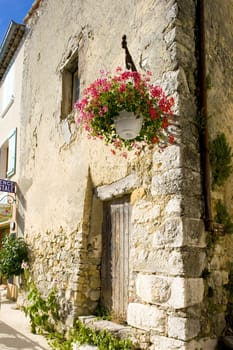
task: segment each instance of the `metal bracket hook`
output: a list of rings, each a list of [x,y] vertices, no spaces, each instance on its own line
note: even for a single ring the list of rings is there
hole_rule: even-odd
[[[129,70],[134,71],[136,72],[137,70],[132,58],[132,56],[131,56],[127,46],[126,35],[123,35],[122,40],[122,48],[125,49],[125,58],[126,68]]]

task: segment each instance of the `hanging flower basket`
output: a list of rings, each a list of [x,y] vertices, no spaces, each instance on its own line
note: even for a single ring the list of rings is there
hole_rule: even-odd
[[[133,112],[128,112],[124,110],[120,112],[119,111],[119,115],[113,118],[114,123],[116,130],[116,132],[122,139],[127,140],[132,140],[136,138],[140,133],[142,127],[143,121],[143,116],[141,115],[137,115]]]
[[[135,149],[139,151],[146,145],[158,144],[163,146],[174,142],[174,137],[170,134],[168,129],[172,115],[173,98],[167,98],[164,93],[161,87],[151,84],[151,73],[141,74],[137,72],[124,71],[118,66],[114,75],[107,73],[101,72],[101,77],[92,83],[89,87],[84,90],[84,94],[82,100],[76,102],[74,107],[78,112],[77,123],[83,125],[89,137],[102,139],[107,143],[112,145],[117,149],[123,150],[125,149],[130,150]],[[124,126],[120,128],[120,115],[124,114],[123,121]],[[133,123],[127,120],[126,115],[134,118]],[[130,127],[135,127],[134,132]]]

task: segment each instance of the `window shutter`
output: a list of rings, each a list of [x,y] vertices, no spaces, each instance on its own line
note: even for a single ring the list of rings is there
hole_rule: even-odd
[[[16,138],[17,133],[17,129],[13,129],[10,134],[8,140],[8,162],[7,173],[7,177],[9,177],[15,174],[16,168],[16,142],[17,136]]]

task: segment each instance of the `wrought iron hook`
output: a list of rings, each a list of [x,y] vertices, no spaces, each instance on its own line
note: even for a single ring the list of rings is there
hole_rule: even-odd
[[[125,49],[125,58],[126,68],[129,70],[133,71],[137,71],[136,67],[133,61],[132,56],[131,56],[127,46],[126,35],[123,35],[122,40],[122,48]]]
[[[7,204],[11,204],[16,203],[16,199],[14,194],[14,196],[10,194],[8,194],[4,195],[4,196],[0,198],[0,204],[2,201],[4,205],[5,204],[4,201],[6,198],[7,200]]]

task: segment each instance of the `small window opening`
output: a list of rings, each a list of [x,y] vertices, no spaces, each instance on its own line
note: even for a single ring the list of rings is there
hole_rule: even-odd
[[[61,114],[61,118],[64,119],[72,112],[74,104],[77,100],[79,98],[80,90],[80,81],[78,67],[78,56],[75,52],[64,67],[62,71],[62,93]]]

